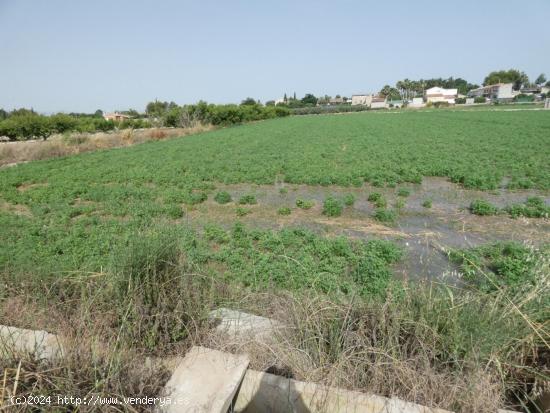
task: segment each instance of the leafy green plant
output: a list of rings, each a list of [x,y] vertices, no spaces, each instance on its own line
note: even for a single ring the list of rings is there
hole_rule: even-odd
[[[345,206],[353,206],[356,200],[355,196],[352,194],[346,194],[343,199],[343,202]]]
[[[232,201],[232,198],[230,194],[226,191],[221,191],[216,194],[214,198],[215,201],[220,204],[224,204],[228,203]]]
[[[208,197],[206,193],[202,192],[192,192],[187,196],[185,197],[184,201],[186,204],[193,205],[201,203],[207,200]]]
[[[316,203],[312,200],[308,200],[298,199],[296,201],[296,206],[299,208],[306,210],[311,209],[315,204]]]
[[[378,221],[386,223],[392,223],[396,221],[397,215],[395,211],[382,208],[379,208],[375,210],[373,214],[373,218]]]
[[[246,194],[246,195],[241,196],[239,200],[239,204],[243,205],[247,204],[252,205],[257,203],[256,197],[254,195],[250,194]]]
[[[249,210],[251,209],[239,207],[237,209],[236,207],[236,212],[237,216],[241,216],[241,217],[249,214],[253,211]]]
[[[182,209],[180,205],[172,204],[170,204],[167,208],[167,212],[168,216],[174,219],[176,219],[181,218],[184,214]]]
[[[510,206],[505,209],[511,217],[516,218],[522,216],[530,218],[541,218],[550,216],[550,206],[547,206],[542,198],[538,197],[529,197],[524,204],[520,205],[514,205]]]
[[[278,214],[281,215],[290,215],[291,213],[291,208],[287,207],[282,207],[278,209]]]
[[[432,208],[432,200],[430,199],[426,199],[422,202],[422,206],[427,209]]]
[[[285,187],[283,187],[279,189],[279,193],[282,195],[286,195],[288,193],[288,189]]]
[[[322,213],[327,216],[332,217],[336,217],[341,215],[342,214],[343,206],[342,202],[340,200],[333,197],[329,197],[324,200]]]
[[[491,215],[495,215],[499,212],[498,208],[488,202],[488,201],[480,199],[472,201],[469,208],[472,213],[478,215],[484,216]]]
[[[406,203],[405,204],[405,200],[401,199],[397,199],[393,205],[396,210],[399,210],[405,207]]]
[[[403,197],[408,197],[410,194],[410,190],[407,188],[399,188],[397,194],[398,196]]]
[[[370,194],[369,195],[367,199],[369,202],[375,202],[382,198],[382,196],[381,194],[377,192],[374,192]]]
[[[383,197],[379,197],[375,202],[374,200],[374,206],[377,208],[386,208],[387,204],[387,200]]]

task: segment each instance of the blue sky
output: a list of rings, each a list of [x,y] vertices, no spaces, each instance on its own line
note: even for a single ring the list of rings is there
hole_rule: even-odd
[[[238,102],[248,96],[264,101],[281,97],[284,93],[344,94],[375,91],[402,78],[461,77],[478,84],[489,71],[514,67],[524,71],[533,79],[543,71],[550,79],[550,0],[470,0],[302,1],[296,0],[258,1],[246,0],[224,1],[140,1],[0,0],[0,108],[31,107],[40,112],[113,110],[133,108],[143,110],[147,102],[155,99],[172,100],[180,104],[204,100],[215,103]]]

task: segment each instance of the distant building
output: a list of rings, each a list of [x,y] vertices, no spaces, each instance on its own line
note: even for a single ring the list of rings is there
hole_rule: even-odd
[[[485,97],[492,100],[511,100],[514,98],[513,87],[513,83],[500,83],[498,84],[490,85],[471,90],[468,92],[468,96],[473,97]]]
[[[341,97],[337,97],[329,100],[328,104],[331,105],[340,105],[345,103],[344,99]]]
[[[130,116],[126,115],[116,112],[112,113],[104,114],[103,116],[105,120],[109,121],[109,120],[117,122],[123,121],[131,118]]]
[[[447,89],[439,87],[433,87],[426,90],[425,93],[426,102],[431,103],[442,102],[446,102],[450,104],[454,104],[458,94],[458,89]]]
[[[352,105],[361,105],[370,106],[373,98],[373,94],[355,94],[357,95],[352,95],[351,104]]]
[[[274,101],[275,106],[276,105],[282,104],[286,103],[284,98],[281,98]]]
[[[413,108],[420,108],[426,106],[422,97],[415,97],[408,103],[408,107]]]
[[[375,96],[377,97],[372,97],[370,107],[372,109],[377,109],[386,108],[388,107],[387,98],[388,97],[380,96]]]

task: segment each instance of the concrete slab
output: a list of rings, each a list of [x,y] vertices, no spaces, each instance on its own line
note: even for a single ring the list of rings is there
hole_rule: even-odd
[[[8,356],[15,353],[26,354],[30,354],[39,359],[45,359],[52,360],[63,356],[63,348],[57,335],[40,330],[32,330],[0,325],[0,355]]]
[[[215,328],[218,332],[227,334],[233,337],[240,336],[260,336],[267,335],[273,332],[274,329],[281,327],[281,325],[278,321],[264,317],[258,316],[244,312],[225,308],[220,308],[210,312],[209,318],[213,320],[219,320],[220,324]]]
[[[431,408],[408,402],[395,398],[389,398],[320,385],[313,383],[302,382],[273,375],[267,373],[248,370],[241,386],[235,405],[235,412],[246,413],[257,413],[264,412],[277,413],[281,412],[308,413],[415,413],[451,413],[446,410]]]
[[[235,355],[202,347],[193,347],[177,367],[165,387],[163,395],[170,399],[170,403],[160,408],[161,412],[172,413],[227,413],[240,386],[243,379],[249,363],[248,357],[243,355]]]

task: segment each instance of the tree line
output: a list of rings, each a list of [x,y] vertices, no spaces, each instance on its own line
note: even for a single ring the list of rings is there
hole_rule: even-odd
[[[200,102],[196,104],[180,106],[173,102],[164,102],[156,100],[148,103],[144,113],[140,113],[133,109],[119,112],[132,117],[117,122],[104,119],[102,110],[97,110],[94,114],[74,113],[67,114],[61,113],[49,116],[38,114],[32,109],[17,109],[10,112],[0,109],[0,137],[6,137],[10,140],[46,139],[54,134],[62,134],[70,132],[92,133],[99,132],[108,132],[116,129],[160,127],[189,127],[198,123],[227,126],[252,121],[286,116],[290,115],[290,110],[284,107],[272,106],[265,106],[255,101],[249,99],[240,104],[217,105]]]

